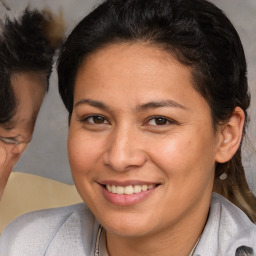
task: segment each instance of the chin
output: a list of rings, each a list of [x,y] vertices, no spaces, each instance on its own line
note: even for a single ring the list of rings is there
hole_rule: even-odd
[[[153,231],[150,231],[154,229],[152,220],[146,218],[141,215],[140,215],[138,219],[138,216],[127,216],[127,214],[126,214],[122,216],[114,217],[110,218],[110,222],[106,219],[105,218],[102,222],[103,227],[107,230],[106,231],[118,236],[127,237],[139,237],[144,236],[152,232]]]
[[[115,236],[124,237],[129,237],[133,238],[140,237],[144,236],[148,234],[148,227],[141,227],[130,225],[131,226],[113,227],[104,227],[106,230],[108,232],[115,235]]]

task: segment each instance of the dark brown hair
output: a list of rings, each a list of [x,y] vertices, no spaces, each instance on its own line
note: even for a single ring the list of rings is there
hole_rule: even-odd
[[[53,56],[56,48],[61,42],[63,37],[63,32],[55,36],[48,32],[53,28],[55,21],[54,17],[51,13],[46,11],[40,12],[36,10],[32,10],[26,9],[18,20],[6,18],[4,23],[2,25],[2,29],[0,37],[0,124],[3,124],[9,121],[15,113],[17,104],[11,82],[11,76],[16,73],[22,73],[37,72],[41,74],[46,78],[47,86],[44,90],[48,90],[49,77],[51,73],[52,69]]]

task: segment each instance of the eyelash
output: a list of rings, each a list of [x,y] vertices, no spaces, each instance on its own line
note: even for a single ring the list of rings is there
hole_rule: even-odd
[[[149,122],[153,120],[155,120],[155,124],[156,122],[157,119],[160,120],[164,121],[166,123],[162,124],[157,124],[151,125],[154,126],[164,126],[176,124],[178,123],[173,120],[169,118],[167,118],[163,116],[153,116],[149,118],[145,123],[147,125],[149,124],[150,126]]]
[[[106,124],[105,120],[106,121],[108,122],[106,123],[110,123],[105,117],[101,115],[98,115],[94,114],[96,115],[89,115],[84,117],[79,120],[80,121],[84,123],[87,123],[91,125],[98,125],[97,123],[93,122],[89,122],[89,119],[92,118],[103,118],[101,119],[105,122],[99,124],[103,125],[101,124]]]
[[[20,143],[15,140],[17,139],[12,138],[4,137],[0,137],[0,140],[4,143],[10,145],[17,145]]]
[[[146,122],[142,125],[160,126],[164,126],[176,124],[178,123],[169,118],[167,118],[163,116],[153,116],[149,118],[148,118]],[[91,125],[97,125],[110,124],[110,123],[105,117],[101,115],[96,115],[90,115],[86,116],[79,120],[80,121],[84,123],[87,123]],[[100,123],[96,123],[94,119],[92,123],[88,120],[91,118],[93,119],[95,118],[99,118],[104,122]],[[163,122],[163,124],[157,124],[157,121],[156,121],[158,118],[158,121]],[[153,120],[155,120],[155,124],[148,124]]]

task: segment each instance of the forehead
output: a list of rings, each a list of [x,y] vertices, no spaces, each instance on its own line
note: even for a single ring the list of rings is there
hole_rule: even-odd
[[[92,64],[101,65],[109,64],[112,65],[118,63],[117,65],[122,62],[123,66],[118,67],[123,69],[128,67],[131,63],[136,65],[137,67],[142,65],[148,68],[153,65],[156,66],[157,63],[160,63],[164,65],[169,63],[173,63],[185,69],[186,67],[178,61],[174,54],[154,45],[144,42],[133,42],[129,43],[115,43],[105,46],[86,56],[83,60],[78,72],[87,65],[87,67]],[[105,66],[104,70],[100,70],[102,71],[107,70],[108,66]],[[139,71],[141,72],[141,68]]]
[[[15,94],[15,97],[19,100],[20,97],[24,98],[25,97],[31,95],[35,93],[40,94],[44,93],[46,90],[47,84],[47,80],[46,75],[40,72],[16,72],[18,73],[13,73],[10,78],[10,82]]]
[[[28,73],[16,73],[11,75],[10,81],[14,92],[16,108],[15,115],[7,123],[0,125],[7,130],[11,130],[17,127],[22,126],[26,126],[30,123],[33,123],[36,117],[46,90],[46,79],[39,73],[33,72]]]
[[[170,92],[176,94],[184,94],[184,89],[188,89],[196,93],[198,92],[192,87],[191,70],[179,62],[170,54],[165,51],[153,46],[146,45],[141,43],[127,44],[121,44],[111,45],[99,50],[92,54],[86,57],[79,68],[75,83],[75,89],[74,93],[75,98],[80,98],[85,92],[88,96],[90,92],[98,90],[102,92],[106,90],[107,94],[100,93],[102,97],[107,95],[109,91],[116,92],[120,90],[128,96],[130,94],[134,95],[146,90],[148,94],[157,94]]]

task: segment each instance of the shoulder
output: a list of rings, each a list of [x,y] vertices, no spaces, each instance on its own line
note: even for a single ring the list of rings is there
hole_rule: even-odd
[[[241,229],[246,229],[248,234],[248,231],[251,231],[255,236],[256,234],[256,226],[243,211],[236,206],[232,203],[222,196],[216,193],[213,193],[212,198],[211,206],[211,210],[216,214],[219,214],[221,218],[221,221],[234,224],[235,223],[241,232]]]
[[[85,226],[88,232],[93,232],[93,228],[95,220],[92,214],[85,204],[78,204],[59,208],[42,210],[29,213],[17,218],[7,226],[0,238],[0,255],[4,254],[11,255],[41,255],[45,250],[58,245],[59,246],[58,238],[61,237],[60,241],[65,238],[65,236],[71,235],[71,238],[77,242],[81,237],[75,237],[76,234],[81,234],[81,226]]]
[[[229,201],[220,195],[213,193],[211,203],[210,210],[207,222],[202,235],[200,242],[196,251],[198,253],[195,255],[206,255],[213,256],[218,255],[233,256],[238,255],[239,250],[246,250],[244,249],[252,250],[256,252],[256,225],[249,219],[245,213]]]
[[[31,228],[35,229],[40,226],[40,228],[41,233],[45,229],[49,230],[49,228],[55,228],[71,216],[72,214],[77,213],[83,214],[84,211],[86,211],[86,206],[83,204],[76,204],[69,206],[56,208],[40,210],[28,213],[21,216],[17,218],[9,224],[6,228],[3,233],[3,236],[13,231],[17,232],[19,230],[29,229]],[[44,224],[43,226],[41,225]]]

